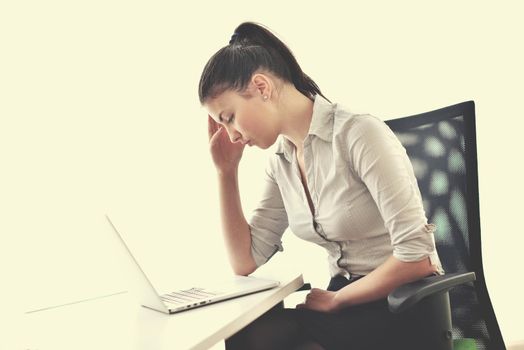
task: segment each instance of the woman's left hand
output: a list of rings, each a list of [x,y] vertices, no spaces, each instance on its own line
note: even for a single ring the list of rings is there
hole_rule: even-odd
[[[337,293],[316,288],[313,288],[307,295],[304,303],[296,305],[296,308],[304,308],[318,311],[327,312],[334,312],[339,310],[335,297]]]

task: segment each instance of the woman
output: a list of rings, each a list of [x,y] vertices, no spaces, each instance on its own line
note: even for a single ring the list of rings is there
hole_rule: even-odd
[[[253,349],[352,349],[381,348],[384,339],[390,342],[403,320],[387,311],[386,297],[396,287],[432,274],[443,274],[434,241],[434,225],[428,224],[412,166],[401,144],[384,122],[368,114],[354,114],[342,105],[332,103],[325,97],[312,79],[302,71],[290,50],[266,28],[256,23],[246,22],[237,27],[229,43],[212,56],[204,68],[199,85],[199,102],[208,109],[210,149],[218,174],[222,225],[230,262],[236,274],[248,275],[265,263],[278,251],[282,251],[281,236],[288,227],[299,237],[320,245],[327,250],[331,279],[327,290],[313,289],[296,309],[274,309],[228,340],[228,348]],[[259,205],[249,222],[245,219],[241,206],[238,185],[238,167],[245,145],[266,149],[276,143],[278,148],[267,165],[265,191]]]

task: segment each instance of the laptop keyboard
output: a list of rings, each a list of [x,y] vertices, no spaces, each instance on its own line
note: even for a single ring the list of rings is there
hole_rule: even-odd
[[[182,290],[165,294],[161,296],[161,299],[166,302],[176,304],[183,304],[190,303],[204,299],[208,299],[217,295],[218,293],[208,291],[201,288],[192,288],[187,290]]]

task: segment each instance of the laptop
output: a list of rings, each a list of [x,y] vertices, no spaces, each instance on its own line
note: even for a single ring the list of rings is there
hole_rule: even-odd
[[[131,252],[113,221],[106,215],[107,220],[114,231],[130,259],[135,267],[140,278],[140,297],[142,306],[165,313],[171,314],[233,298],[273,288],[279,285],[278,281],[269,280],[247,276],[234,276],[229,280],[217,283],[212,286],[205,287],[201,286],[184,289],[174,290],[163,294],[159,294],[146,275]]]

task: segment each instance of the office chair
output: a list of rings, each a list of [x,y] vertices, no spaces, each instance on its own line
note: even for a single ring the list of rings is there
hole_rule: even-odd
[[[474,101],[468,101],[425,113],[386,121],[404,146],[413,165],[423,200],[428,222],[436,224],[435,238],[438,252],[446,275],[429,277],[397,288],[388,297],[390,311],[405,314],[412,322],[413,326],[404,337],[408,348],[444,350],[453,349],[503,350],[505,346],[487,290],[482,266],[476,142]]]

